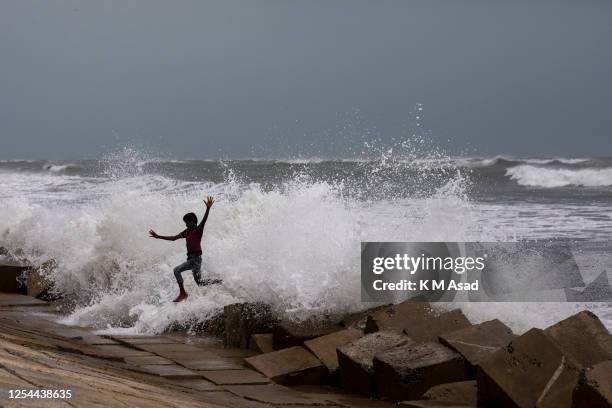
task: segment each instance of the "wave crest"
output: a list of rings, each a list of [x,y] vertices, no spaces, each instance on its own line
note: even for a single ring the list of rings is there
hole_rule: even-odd
[[[66,164],[57,164],[47,163],[43,165],[43,169],[52,173],[59,173],[72,172],[76,171],[81,170],[81,166],[77,164],[70,163]]]
[[[552,188],[570,186],[595,187],[601,187],[612,186],[612,168],[594,168],[572,169],[546,168],[530,165],[520,165],[506,169],[506,175],[519,184],[525,186]]]
[[[524,164],[541,165],[576,165],[588,162],[593,159],[583,158],[569,158],[561,157],[539,158],[521,158],[505,155],[498,155],[491,158],[468,158],[458,159],[457,164],[468,167],[481,167],[504,166],[511,166]]]
[[[298,176],[276,188],[266,189],[254,183],[243,183],[229,176],[223,183],[209,184],[177,182],[176,188],[159,188],[160,182],[176,183],[163,177],[139,176],[121,177],[96,185],[97,199],[80,203],[34,204],[29,197],[10,198],[0,216],[0,224],[7,227],[1,243],[10,250],[21,248],[29,259],[36,263],[52,257],[58,262],[58,268],[48,276],[62,292],[74,299],[76,308],[66,321],[111,330],[123,328],[137,332],[160,332],[174,324],[186,326],[205,319],[224,305],[240,301],[266,301],[282,316],[300,319],[310,316],[342,313],[360,309],[359,242],[365,240],[473,240],[471,205],[465,194],[466,180],[459,174],[453,174],[436,193],[427,197],[403,200],[402,205],[390,207],[383,201],[368,202],[344,197],[342,185]],[[146,233],[151,227],[163,234],[174,234],[182,229],[181,216],[188,211],[203,212],[202,197],[209,194],[218,198],[205,230],[203,273],[223,278],[224,285],[199,288],[185,275],[185,284],[190,295],[189,301],[177,305],[171,302],[177,291],[172,268],[184,260],[184,242],[170,243],[152,240]]]

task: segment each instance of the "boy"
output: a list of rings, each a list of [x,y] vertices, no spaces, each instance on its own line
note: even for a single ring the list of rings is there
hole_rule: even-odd
[[[187,261],[174,268],[174,274],[177,280],[180,292],[174,302],[180,302],[184,300],[188,297],[183,285],[182,272],[188,270],[192,270],[193,276],[198,285],[203,286],[222,282],[219,280],[201,279],[201,254],[202,256],[201,242],[204,226],[207,220],[210,209],[214,202],[214,198],[209,196],[205,202],[206,210],[204,215],[199,225],[197,223],[197,216],[193,213],[186,213],[183,218],[187,228],[176,236],[164,236],[158,235],[152,228],[149,232],[150,236],[154,238],[172,241],[182,238],[186,238],[187,256]]]

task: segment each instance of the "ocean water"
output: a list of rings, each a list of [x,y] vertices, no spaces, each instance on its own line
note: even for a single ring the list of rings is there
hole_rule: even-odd
[[[360,302],[360,241],[504,241],[522,239],[556,239],[609,240],[612,233],[612,158],[578,158],[452,157],[439,154],[398,154],[391,151],[348,159],[304,158],[280,160],[180,160],[154,157],[127,147],[98,160],[53,161],[41,160],[9,160],[0,162],[0,244],[11,256],[39,263],[53,257],[59,266],[48,273],[58,289],[74,301],[66,322],[95,326],[107,332],[160,332],[177,323],[187,328],[206,319],[227,304],[243,301],[265,301],[286,318],[302,319],[314,315],[336,315],[369,307]],[[604,303],[489,303],[485,304],[439,304],[439,308],[461,307],[473,323],[498,317],[519,333],[533,326],[544,327],[584,308],[595,311],[608,327],[612,327],[612,305]],[[168,242],[147,237],[151,227],[161,234],[175,234],[183,229],[182,214],[193,211],[202,216],[206,195],[217,197],[203,236],[203,273],[225,281],[222,285],[199,288],[185,271],[188,301],[178,304],[171,303],[178,291],[171,269],[185,258],[184,241]]]

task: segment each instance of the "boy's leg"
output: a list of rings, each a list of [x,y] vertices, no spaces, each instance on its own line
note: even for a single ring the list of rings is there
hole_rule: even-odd
[[[190,259],[192,267],[191,269],[192,271],[195,282],[199,285],[202,285],[201,270],[201,265],[202,261],[201,256],[197,256],[199,257],[194,257]]]
[[[187,261],[175,267],[173,271],[177,281],[179,285],[183,283],[182,272],[186,271],[191,269],[191,264],[189,260],[187,260]]]
[[[174,268],[174,274],[177,280],[180,292],[178,297],[173,302],[179,302],[183,300],[188,296],[184,288],[183,280],[182,276],[182,272],[191,269],[191,264],[189,260],[181,264]]]
[[[193,268],[192,271],[195,282],[200,286],[205,286],[213,284],[217,284],[223,282],[219,279],[211,279],[207,278],[203,279],[201,275],[201,257],[194,258]]]

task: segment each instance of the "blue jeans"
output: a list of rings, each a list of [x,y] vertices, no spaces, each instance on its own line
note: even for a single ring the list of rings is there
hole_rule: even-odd
[[[186,262],[183,263],[174,268],[174,274],[179,284],[183,284],[182,272],[187,270],[191,270],[193,275],[194,279],[198,285],[202,285],[201,272],[201,266],[202,260],[201,256],[189,256]]]

